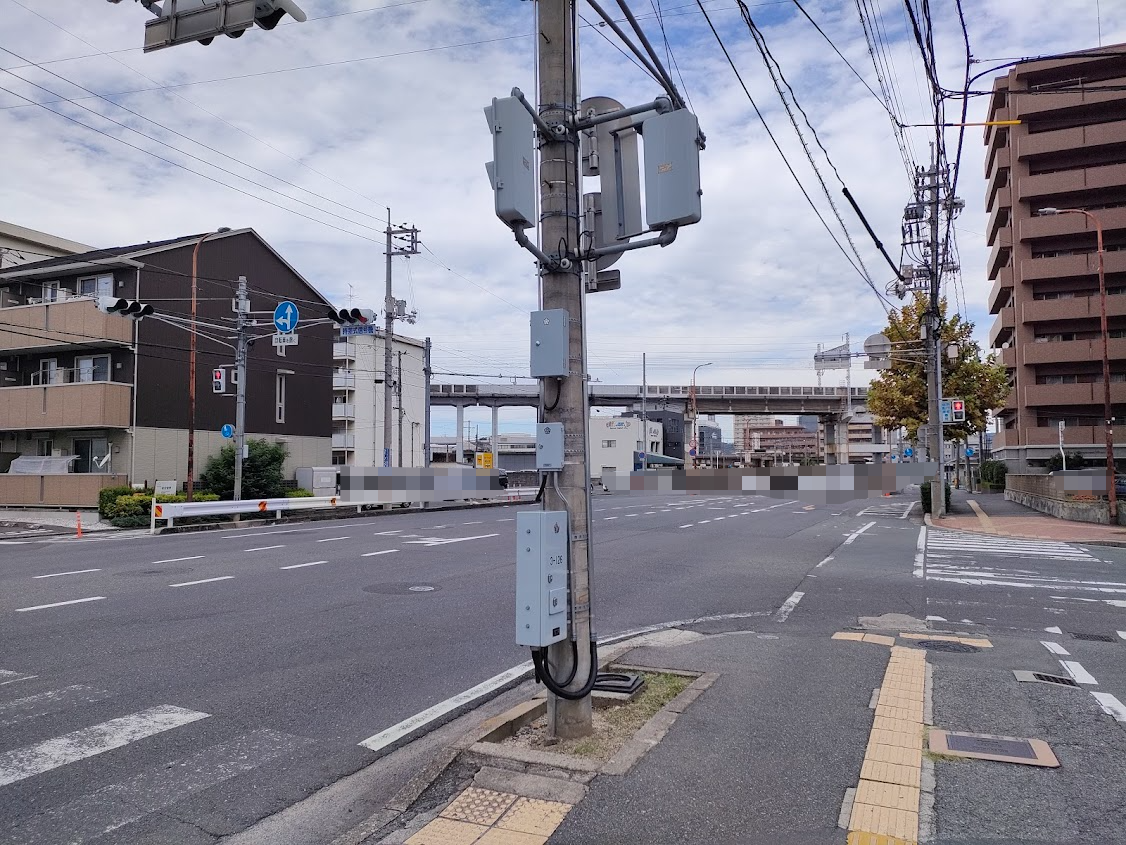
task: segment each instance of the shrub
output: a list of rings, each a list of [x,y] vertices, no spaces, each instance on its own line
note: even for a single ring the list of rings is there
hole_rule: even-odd
[[[1007,473],[1007,465],[1002,461],[991,460],[985,462],[981,465],[980,474],[981,481],[992,486],[998,486],[1003,487]]]
[[[130,486],[116,486],[104,488],[99,491],[98,502],[98,509],[100,517],[104,519],[109,518],[109,510],[116,501],[118,497],[131,495],[135,492]]]
[[[242,499],[283,498],[286,492],[281,468],[288,454],[287,446],[256,438],[247,442],[249,456],[243,461],[242,490]],[[229,445],[223,447],[220,452],[209,459],[200,480],[202,488],[224,500],[233,499],[234,481],[235,446]]]
[[[105,508],[102,516],[116,526],[121,527],[138,527],[118,525],[117,520],[126,520],[136,518],[143,518],[144,524],[148,524],[151,517],[151,503],[153,499],[152,491],[138,492],[130,491],[129,495],[121,495],[116,498],[113,503]],[[186,501],[186,497],[183,493],[174,495],[159,495],[155,497],[158,503],[181,503]],[[193,501],[215,501],[219,498],[212,493],[201,492],[193,495]]]
[[[921,500],[923,513],[932,513],[931,502],[931,484],[925,481],[920,488]],[[949,511],[951,499],[951,488],[949,483],[945,484],[945,505],[947,513]]]
[[[1083,455],[1077,452],[1074,452],[1067,455],[1066,465],[1068,470],[1076,470],[1085,468],[1087,465],[1087,460]],[[1064,462],[1061,454],[1057,452],[1048,459],[1045,466],[1048,472],[1054,472],[1062,470]]]
[[[313,493],[306,489],[299,488],[285,492],[285,498],[304,498],[313,497]]]

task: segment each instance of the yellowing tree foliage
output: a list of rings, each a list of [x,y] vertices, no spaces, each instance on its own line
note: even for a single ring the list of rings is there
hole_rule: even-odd
[[[868,407],[879,425],[893,428],[904,427],[910,440],[916,438],[919,427],[928,421],[928,398],[924,348],[921,333],[927,306],[926,296],[920,294],[900,309],[891,311],[885,334],[892,343],[891,364],[868,388]],[[944,298],[940,303],[940,334],[944,347],[953,344],[958,349],[958,356],[952,359],[944,355],[942,369],[943,396],[963,398],[966,404],[966,423],[943,425],[945,440],[965,440],[968,435],[985,430],[987,412],[1000,406],[1009,392],[1006,369],[991,355],[983,360],[979,344],[972,339],[974,324],[965,321],[957,314],[947,318],[947,303]]]

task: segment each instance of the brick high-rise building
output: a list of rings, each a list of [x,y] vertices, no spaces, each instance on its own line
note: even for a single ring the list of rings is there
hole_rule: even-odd
[[[1105,232],[1105,264],[1113,416],[1126,420],[1126,45],[1117,45],[1058,59],[1018,64],[994,82],[987,120],[1021,120],[1021,124],[985,128],[989,259],[988,276],[993,283],[987,304],[996,317],[988,340],[1010,372],[1012,391],[997,415],[999,429],[992,442],[993,457],[1007,462],[1010,472],[1035,471],[1058,451],[1059,423],[1064,422],[1065,447],[1097,460],[1105,453],[1100,305],[1095,227],[1084,214],[1037,215],[1043,208],[1084,209],[1097,215]],[[1114,429],[1119,458],[1126,457],[1126,427]]]

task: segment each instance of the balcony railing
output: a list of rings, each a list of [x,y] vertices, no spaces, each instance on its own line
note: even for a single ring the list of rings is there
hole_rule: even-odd
[[[353,420],[355,417],[355,405],[350,403],[342,404],[332,404],[332,420]]]
[[[107,315],[97,310],[91,297],[78,297],[46,303],[5,307],[0,311],[0,354],[66,346],[102,347],[128,345],[132,343],[134,321],[115,315]]]
[[[351,371],[343,370],[339,370],[333,373],[333,390],[350,390],[355,389],[355,375]]]
[[[355,448],[355,435],[348,433],[332,433],[332,448],[339,450],[346,449],[350,450]]]
[[[1015,310],[1013,306],[1009,306],[1001,309],[990,331],[990,348],[997,348],[1012,336],[1015,326]]]
[[[70,428],[127,428],[130,424],[132,385],[115,382],[73,382],[43,386],[11,387],[0,389],[0,429],[11,430]]]
[[[334,342],[333,347],[333,358],[339,360],[355,360],[356,356],[356,344],[349,342]]]

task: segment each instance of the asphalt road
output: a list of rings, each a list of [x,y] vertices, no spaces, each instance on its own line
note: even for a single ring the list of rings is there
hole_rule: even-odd
[[[513,642],[513,562],[516,506],[166,536],[44,541],[0,547],[0,841],[19,843],[77,841],[196,843],[235,832],[378,758],[360,742],[528,658]],[[853,521],[847,510],[765,498],[644,495],[596,496],[594,614],[600,636],[685,618],[778,610],[807,571],[841,542]]]
[[[196,845],[242,831],[381,758],[362,742],[528,659],[512,642],[515,513],[527,505],[152,537],[140,535],[38,540],[0,549],[0,842]],[[903,613],[946,627],[1004,639],[1008,647],[972,657],[936,654],[936,711],[948,725],[1032,731],[1006,708],[1034,723],[1044,695],[1071,695],[1063,702],[1049,702],[1053,729],[1072,744],[1080,777],[1067,787],[1080,796],[1088,776],[1115,784],[1106,730],[1119,730],[1090,691],[1126,698],[1126,550],[1037,545],[931,531],[922,535],[909,495],[834,507],[758,497],[633,494],[595,497],[594,626],[601,637],[678,620],[717,617],[685,626],[704,633],[740,628],[773,633],[758,669],[747,676],[747,714],[736,714],[740,730],[757,744],[747,765],[765,773],[754,788],[773,809],[763,820],[818,807],[835,819],[842,785],[854,782],[860,759],[842,751],[815,779],[802,766],[815,766],[827,734],[849,725],[861,754],[868,710],[839,696],[837,686],[880,671],[876,663],[845,663],[825,652],[828,635],[868,614]],[[980,806],[965,796],[988,794],[977,769],[953,767],[939,778],[939,834],[979,820]],[[1099,681],[1076,692],[1012,682],[1011,668],[1084,673]],[[1044,794],[1045,807],[1065,807],[1058,779],[1051,788],[1017,781],[1027,794]],[[1030,834],[1040,830],[1015,810],[997,818]],[[1094,823],[1059,810],[1052,823],[1071,830]],[[809,783],[807,792],[770,793],[786,783]]]

